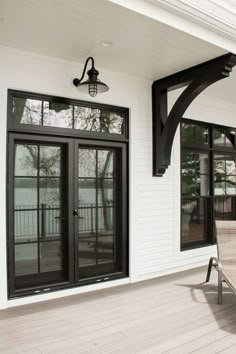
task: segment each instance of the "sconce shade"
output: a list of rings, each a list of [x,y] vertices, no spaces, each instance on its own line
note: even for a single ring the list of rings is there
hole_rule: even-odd
[[[87,93],[91,94],[90,95],[90,96],[94,97],[98,94],[96,93],[103,93],[109,90],[109,87],[104,83],[100,81],[97,81],[87,80],[79,84],[76,84],[75,81],[76,80],[75,78],[73,82],[74,84],[80,92]]]
[[[79,91],[85,93],[89,93],[90,97],[94,97],[98,94],[96,93],[101,93],[105,92],[109,90],[109,87],[104,83],[97,78],[99,74],[99,72],[95,69],[94,64],[94,59],[90,56],[86,61],[81,79],[75,78],[73,81],[74,86],[76,86]],[[92,61],[92,65],[91,69],[87,71],[88,78],[87,80],[82,82],[88,62],[90,60]]]

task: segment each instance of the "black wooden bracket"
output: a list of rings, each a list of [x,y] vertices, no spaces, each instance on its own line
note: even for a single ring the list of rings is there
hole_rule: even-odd
[[[186,110],[197,96],[209,86],[218,81],[229,76],[232,69],[236,64],[236,55],[229,53],[200,64],[153,82],[152,89],[153,130],[153,176],[163,176],[167,168],[170,164],[171,156],[171,151],[175,134],[182,117]],[[167,98],[168,92],[180,88],[186,86],[185,90],[181,94],[178,98],[168,114]]]

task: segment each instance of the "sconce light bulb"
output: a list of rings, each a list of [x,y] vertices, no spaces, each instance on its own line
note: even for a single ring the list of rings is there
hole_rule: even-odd
[[[95,97],[97,94],[97,84],[95,83],[90,83],[88,89],[89,94],[91,97]]]

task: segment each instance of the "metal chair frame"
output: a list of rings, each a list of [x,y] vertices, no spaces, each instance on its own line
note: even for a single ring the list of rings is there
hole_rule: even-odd
[[[223,220],[216,220],[215,225],[217,240],[217,257],[211,257],[209,261],[206,279],[206,282],[209,282],[211,273],[212,266],[216,269],[218,273],[218,304],[222,304],[223,297],[222,290],[222,283],[225,282],[236,295],[235,277],[236,273],[236,220],[227,220],[229,221]],[[232,278],[232,272],[229,271],[228,264],[229,262],[233,262],[233,268],[235,264],[235,274]],[[223,247],[223,242],[221,241],[226,241],[225,245],[226,243],[232,241],[229,245],[228,249]],[[224,233],[222,234],[222,229]],[[229,257],[230,251],[231,253]]]

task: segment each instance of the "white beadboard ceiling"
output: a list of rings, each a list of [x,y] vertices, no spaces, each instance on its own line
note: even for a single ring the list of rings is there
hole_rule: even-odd
[[[88,56],[93,55],[98,69],[104,69],[154,80],[167,75],[218,56],[224,54],[224,50],[188,34],[111,2],[102,0],[0,0],[0,45],[83,63]],[[113,46],[105,48],[101,46],[100,41],[113,42]]]

